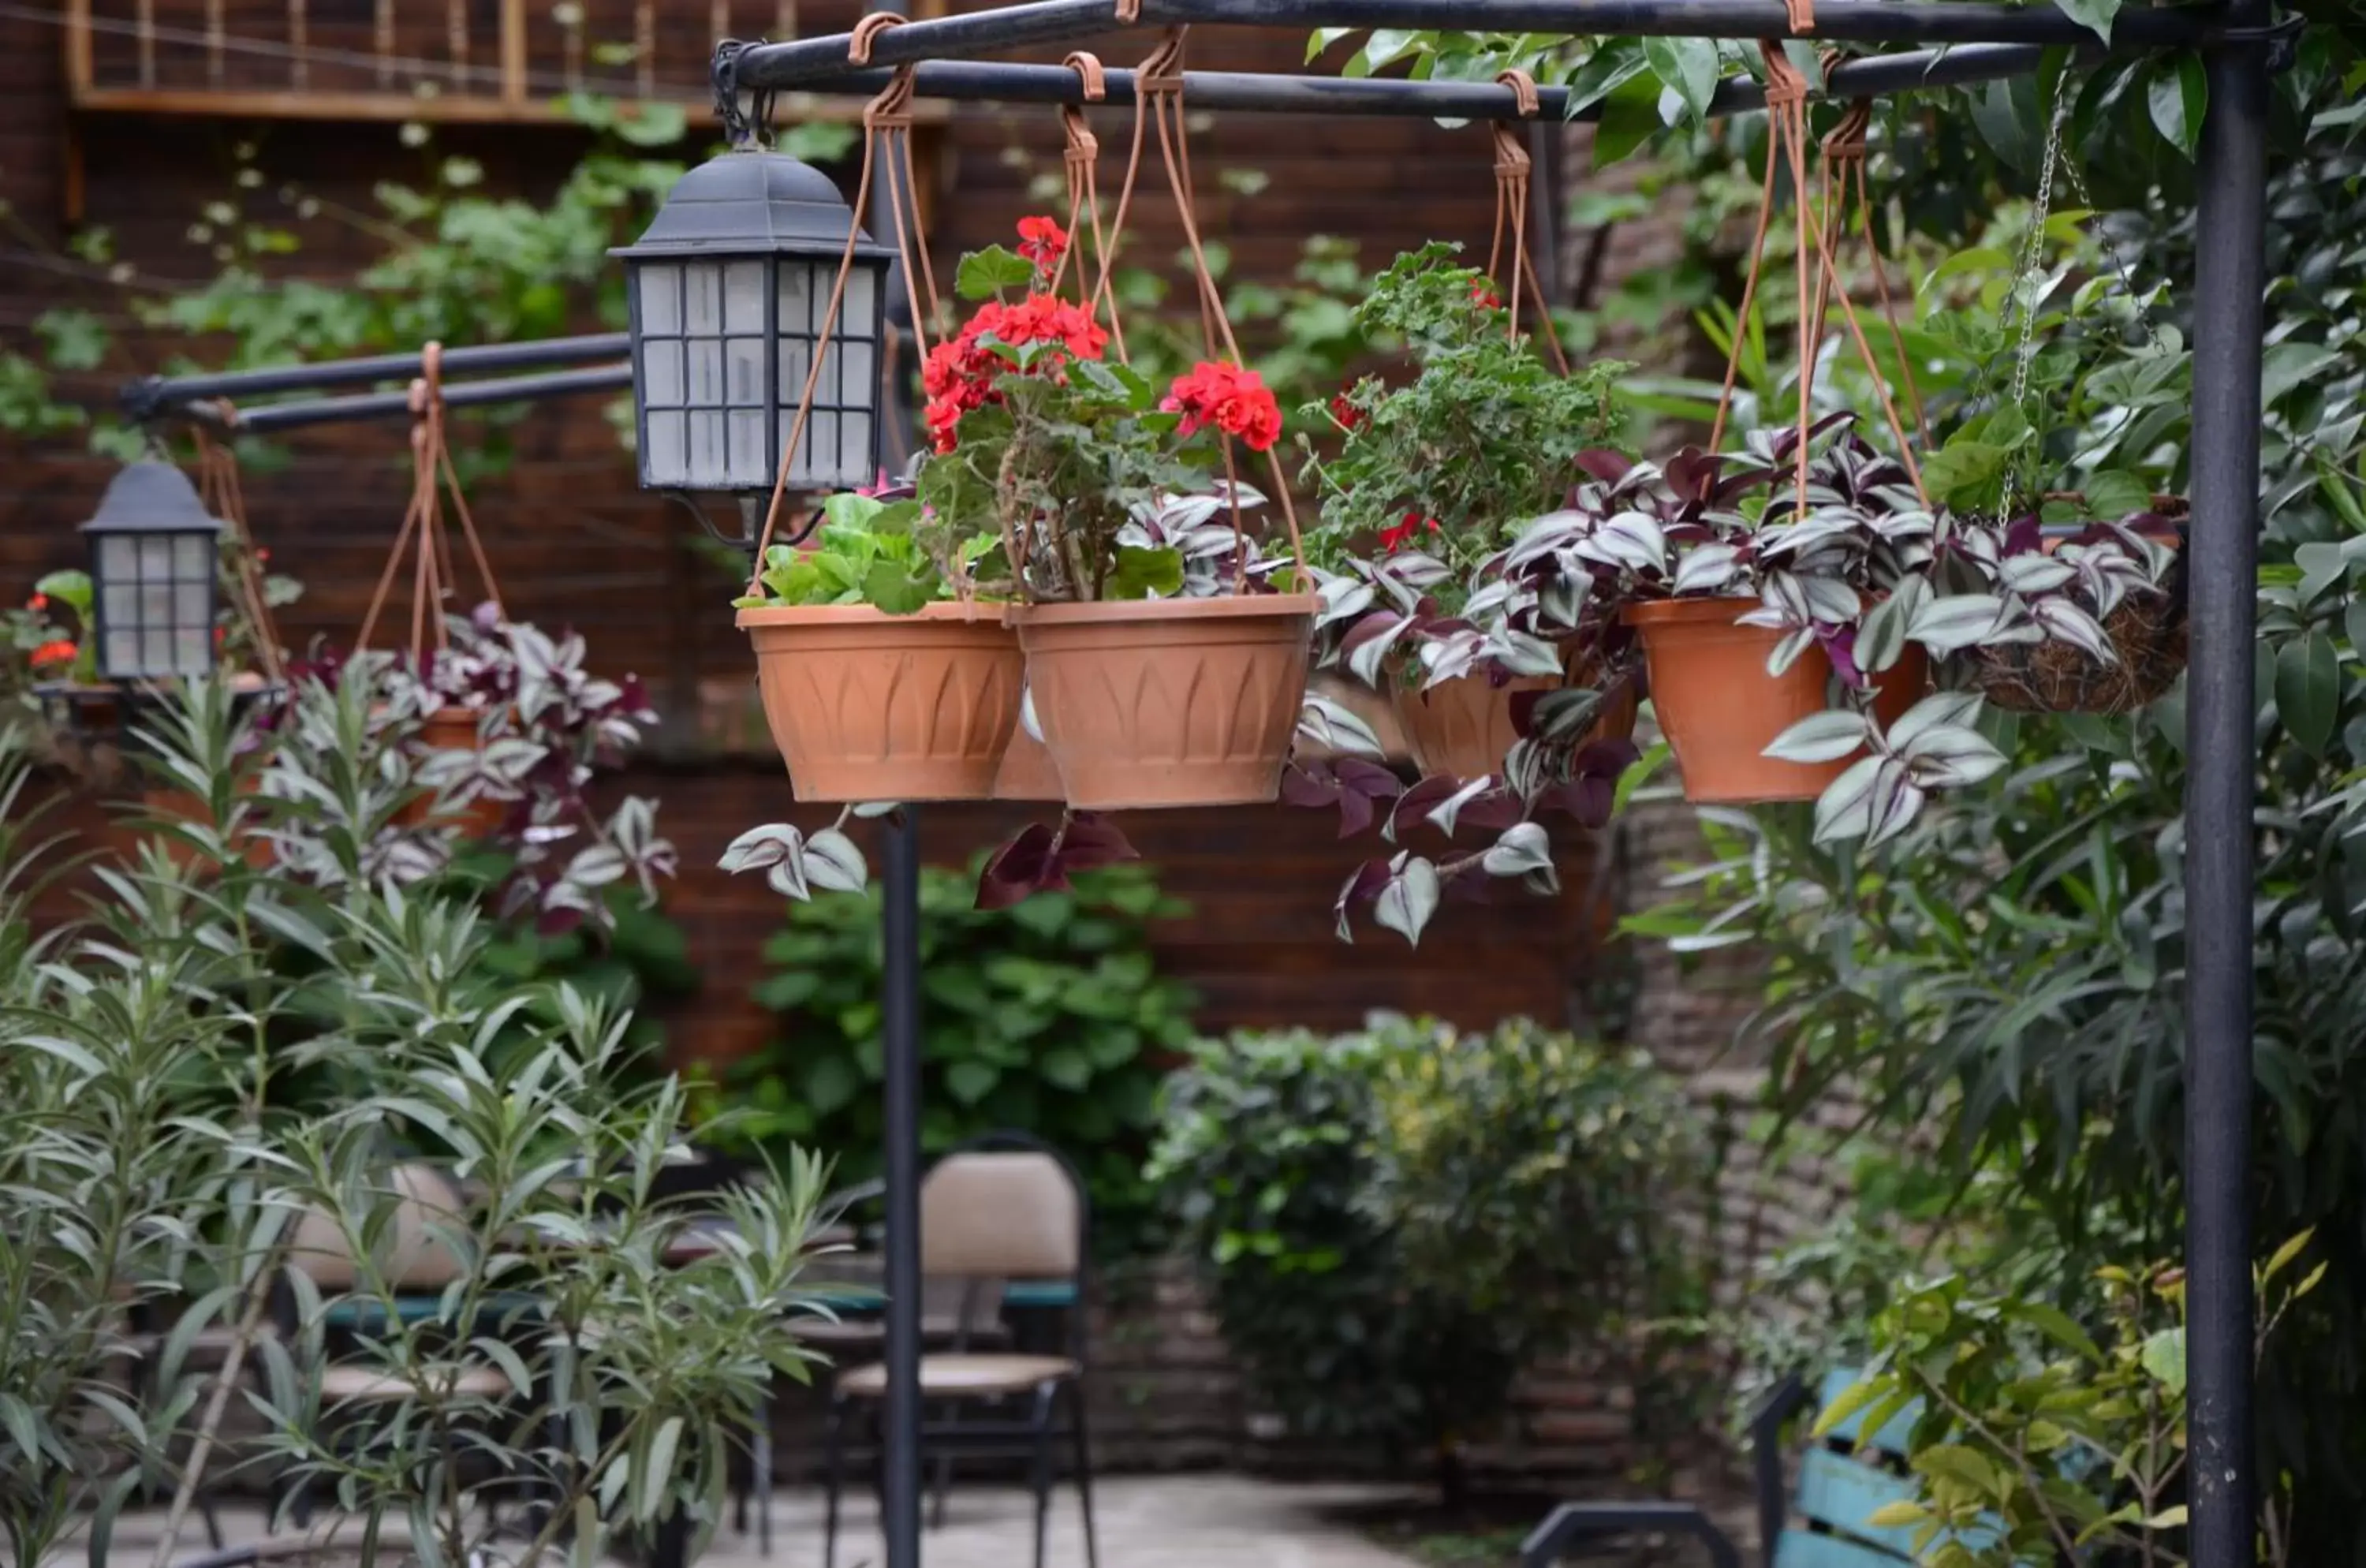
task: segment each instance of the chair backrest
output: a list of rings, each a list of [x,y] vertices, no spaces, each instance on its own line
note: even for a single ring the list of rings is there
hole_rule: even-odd
[[[1764,1461],[1785,1419],[1803,1407],[1827,1405],[1859,1379],[1856,1371],[1837,1369],[1828,1373],[1812,1398],[1795,1382],[1786,1398],[1780,1393],[1753,1425],[1761,1453],[1760,1476],[1762,1519],[1780,1527],[1770,1535],[1767,1557],[1770,1568],[1898,1568],[1913,1562],[1913,1528],[1873,1526],[1869,1517],[1887,1503],[1914,1500],[1920,1489],[1905,1470],[1909,1438],[1924,1413],[1919,1400],[1890,1417],[1877,1432],[1865,1432],[1863,1411],[1850,1416],[1813,1443],[1800,1458],[1797,1489],[1786,1508],[1779,1490],[1771,1499],[1765,1495],[1769,1480],[1781,1488],[1780,1454],[1770,1468]],[[1969,1549],[1985,1545],[1986,1532],[1968,1532],[1957,1538]]]
[[[386,1174],[384,1190],[394,1194],[393,1213],[382,1239],[384,1253],[377,1262],[389,1287],[402,1292],[438,1291],[464,1273],[464,1263],[435,1231],[462,1224],[466,1206],[456,1186],[443,1170],[420,1161],[394,1165]],[[350,1291],[360,1276],[344,1234],[330,1215],[315,1208],[299,1218],[291,1239],[289,1260],[321,1288]]]
[[[1081,1269],[1085,1213],[1083,1194],[1070,1168],[1050,1151],[1039,1148],[968,1148],[947,1155],[930,1168],[919,1193],[923,1276],[1008,1280],[1065,1279],[1076,1275]]]

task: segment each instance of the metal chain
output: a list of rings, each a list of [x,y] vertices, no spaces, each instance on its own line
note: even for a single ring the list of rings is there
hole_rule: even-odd
[[[2158,350],[2166,347],[2152,309],[2150,296],[2138,290],[2135,276],[2124,256],[2109,233],[2099,226],[2096,231],[2098,239],[2136,310],[2139,321],[2152,346]],[[2061,171],[2067,176],[2075,197],[2082,209],[2093,213],[2097,209],[2074,157],[2062,161]]]
[[[2043,153],[2040,178],[2022,257],[2007,304],[2007,318],[2019,312],[2019,334],[2015,345],[2011,400],[2019,408],[2025,400],[2027,380],[2034,355],[2035,281],[2043,261],[2045,232],[2049,219],[2054,179],[2058,164],[2061,140],[2071,96],[2058,92]]]

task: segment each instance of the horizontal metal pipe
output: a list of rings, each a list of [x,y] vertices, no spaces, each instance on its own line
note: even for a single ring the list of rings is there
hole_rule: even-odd
[[[1226,24],[1311,30],[1319,28],[1491,30],[1597,35],[1783,38],[1791,35],[1784,0],[1143,0],[1141,25]],[[1819,0],[1812,39],[1821,42],[2093,44],[2095,34],[2050,3],[2011,6],[1983,0]],[[1113,0],[1037,0],[892,28],[874,39],[870,64],[884,66],[1070,41],[1123,30]],[[769,89],[810,85],[850,70],[851,33],[744,49],[732,67],[739,88]],[[2215,38],[2225,29],[2220,7],[2128,7],[2113,22],[2112,44],[2116,50],[2189,46]]]
[[[629,363],[532,376],[446,385],[443,398],[446,407],[464,408],[627,389],[633,385]],[[319,425],[409,417],[411,412],[407,390],[288,402],[239,411],[229,430],[237,434],[258,434]],[[175,415],[191,412],[177,404],[164,411]]]
[[[421,353],[410,353],[174,378],[146,377],[127,385],[120,395],[121,406],[137,422],[171,414],[186,417],[180,405],[303,390],[323,390],[417,378],[423,368]],[[441,355],[440,368],[446,375],[481,373],[547,366],[583,365],[615,359],[630,354],[628,334],[615,333],[507,344],[447,348]]]
[[[1512,89],[1495,84],[1256,73],[1186,72],[1184,100],[1196,109],[1487,120],[1520,118]],[[1825,88],[1831,97],[1859,97],[2018,76],[2037,68],[2044,47],[2005,43],[1908,52],[1847,62],[1832,69]],[[918,65],[914,78],[918,95],[969,101],[1053,104],[1084,102],[1078,76],[1064,67],[983,62],[938,62]],[[1720,84],[1710,104],[1712,115],[1727,115],[1763,107],[1763,86],[1753,81],[1736,79]],[[873,94],[885,85],[890,73],[877,69],[806,84],[813,93]],[[1107,103],[1122,106],[1134,102],[1134,72],[1115,69],[1106,73]],[[1540,88],[1540,115],[1549,119],[1562,118],[1568,95],[1564,88]],[[1599,106],[1590,106],[1574,118],[1597,118]]]

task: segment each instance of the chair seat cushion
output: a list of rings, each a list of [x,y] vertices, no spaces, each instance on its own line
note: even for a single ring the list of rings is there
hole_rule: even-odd
[[[404,1374],[361,1366],[346,1365],[327,1368],[320,1374],[322,1397],[333,1401],[400,1401],[417,1396],[411,1382]],[[513,1392],[509,1376],[495,1367],[460,1368],[451,1388],[456,1395],[481,1398],[499,1398]]]
[[[835,1319],[817,1315],[791,1317],[789,1326],[798,1340],[819,1348],[875,1346],[884,1342],[885,1332],[884,1321],[877,1316]],[[924,1341],[945,1342],[956,1339],[961,1328],[957,1317],[931,1314],[922,1319],[921,1333]],[[972,1326],[971,1340],[999,1344],[1008,1335],[997,1325],[991,1328]]]
[[[919,1379],[922,1393],[932,1396],[998,1394],[1023,1392],[1042,1384],[1074,1378],[1082,1371],[1076,1361],[1064,1357],[991,1353],[929,1355],[920,1358]],[[884,1396],[886,1387],[885,1365],[874,1363],[848,1371],[837,1382],[840,1392],[862,1397]]]

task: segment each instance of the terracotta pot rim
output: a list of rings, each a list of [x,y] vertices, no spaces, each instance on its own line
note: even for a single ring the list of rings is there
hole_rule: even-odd
[[[1735,624],[1739,616],[1762,604],[1756,597],[1734,595],[1639,601],[1623,606],[1620,613],[1623,623],[1631,626],[1675,624]]]
[[[1165,619],[1278,618],[1313,615],[1320,606],[1319,595],[1312,592],[1221,596],[1213,598],[1101,601],[1031,604],[1018,608],[1014,617],[1020,625],[1075,625]]]
[[[933,602],[908,615],[892,615],[869,604],[798,605],[769,604],[740,607],[736,613],[735,625],[741,629],[769,626],[907,625],[918,622],[1008,625],[1014,606],[1003,601]]]

